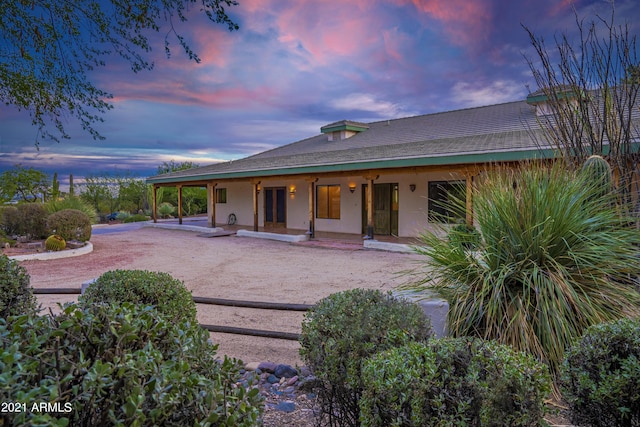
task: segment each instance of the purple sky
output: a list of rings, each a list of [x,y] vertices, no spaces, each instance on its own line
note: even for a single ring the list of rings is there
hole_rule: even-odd
[[[38,151],[34,144],[37,134],[26,113],[20,113],[10,107],[0,106],[0,172],[18,163],[51,173],[58,172],[59,177],[111,173],[151,176],[163,161],[191,161],[201,165],[236,159],[318,134],[321,126],[339,120],[375,121],[524,99],[528,92],[527,85],[536,90],[523,54],[533,54],[523,23],[553,46],[553,37],[560,32],[575,32],[574,5],[581,16],[592,16],[596,10],[609,17],[609,4],[601,0],[241,0],[240,5],[229,10],[231,15],[240,25],[240,31],[230,32],[199,17],[182,27],[202,61],[200,65],[187,60],[175,44],[171,59],[165,59],[161,35],[152,53],[157,68],[134,75],[129,67],[116,60],[94,74],[94,82],[114,95],[114,108],[104,116],[105,122],[96,127],[108,139],[96,142],[73,122],[66,124],[72,139],[58,143],[42,142]],[[637,24],[640,12],[635,0],[617,0],[616,16]]]

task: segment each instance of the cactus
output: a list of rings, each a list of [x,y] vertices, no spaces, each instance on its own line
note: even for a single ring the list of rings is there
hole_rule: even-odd
[[[57,173],[54,173],[52,183],[52,200],[57,201],[60,195],[60,191],[59,189],[60,185],[60,182],[58,181],[58,177]]]
[[[602,157],[598,155],[592,155],[584,162],[582,169],[582,173],[587,179],[593,183],[594,189],[594,195],[601,198],[606,196],[612,192],[612,172],[609,163]]]
[[[45,249],[48,251],[60,251],[66,248],[66,241],[61,236],[57,235],[51,235],[46,239],[45,244]]]

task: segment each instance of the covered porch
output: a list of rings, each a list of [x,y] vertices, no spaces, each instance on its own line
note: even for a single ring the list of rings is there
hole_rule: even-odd
[[[253,177],[233,177],[195,181],[154,183],[153,202],[154,222],[158,222],[157,211],[157,189],[164,186],[175,186],[178,191],[178,224],[183,222],[182,189],[186,187],[203,187],[207,189],[207,205],[206,226],[212,228],[221,226],[227,229],[247,230],[256,232],[298,235],[303,234],[312,239],[319,239],[397,241],[403,244],[412,243],[422,230],[429,226],[429,218],[433,186],[449,182],[464,183],[467,208],[462,218],[469,224],[473,223],[472,199],[473,180],[478,173],[477,165],[457,165],[383,169],[321,173],[314,175],[281,175]]]

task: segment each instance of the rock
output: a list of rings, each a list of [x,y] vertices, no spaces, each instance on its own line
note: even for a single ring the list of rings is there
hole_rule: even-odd
[[[299,377],[296,375],[288,379],[288,381],[286,383],[287,386],[292,386],[298,381]]]
[[[289,378],[296,376],[298,373],[296,369],[289,365],[281,364],[275,367],[274,373],[277,377],[282,378],[282,377]]]
[[[245,364],[245,369],[248,371],[255,371],[259,369],[260,365],[260,363],[256,362],[250,362]]]
[[[301,375],[303,377],[308,377],[312,375],[312,374],[309,368],[305,366],[304,366],[300,368],[300,372],[299,375]]]
[[[272,374],[270,374],[267,379],[267,382],[270,384],[274,384],[279,383],[279,379],[276,375]]]
[[[280,411],[289,413],[295,411],[295,403],[291,401],[284,401],[278,403],[275,408]]]
[[[263,372],[275,373],[276,368],[281,365],[271,362],[262,362],[258,365],[257,369],[259,369]]]
[[[86,244],[87,243],[76,240],[71,240],[66,242],[66,247],[70,249],[77,249],[85,246]]]

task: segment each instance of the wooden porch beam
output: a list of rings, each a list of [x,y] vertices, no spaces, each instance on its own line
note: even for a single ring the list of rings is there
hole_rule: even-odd
[[[374,181],[379,178],[379,175],[370,174],[363,177],[368,181],[367,188],[367,234],[364,239],[374,239],[374,205],[373,201],[374,195]]]
[[[153,185],[153,200],[152,204],[153,208],[153,222],[156,223],[157,223],[157,191],[159,187],[157,185]]]
[[[467,172],[466,177],[466,222],[468,226],[473,226],[474,221],[473,202],[473,184],[474,176],[472,172]]]
[[[207,185],[207,190],[208,212],[209,213],[208,220],[208,226],[212,228],[216,228],[216,190],[217,182],[209,182]]]
[[[394,174],[405,174],[409,173],[413,174],[427,172],[450,172],[464,174],[470,167],[478,169],[489,168],[488,164],[475,165],[475,164],[456,164],[452,165],[416,166],[408,168],[384,168],[365,170],[354,170],[320,173],[314,174],[314,178],[326,178],[349,177],[369,175],[376,175],[380,176]],[[284,180],[303,179],[311,177],[308,172],[304,174],[283,174],[270,176],[233,178],[215,178],[216,181],[233,182],[253,182],[257,179],[264,180]],[[203,187],[213,180],[195,180],[193,181],[184,181],[179,184],[186,187]],[[153,185],[159,186],[176,187],[178,183],[157,183]],[[515,165],[519,162],[503,162],[502,165]]]
[[[319,178],[305,178],[308,183],[309,201],[309,230],[307,234],[312,238],[316,237],[315,236],[315,184]]]
[[[178,185],[177,187],[178,193],[178,212],[179,224],[182,224],[183,222],[182,214],[183,216],[182,209],[182,185]]]
[[[253,210],[254,222],[253,231],[257,232],[258,230],[258,188],[261,182],[261,181],[252,180],[253,196]]]

